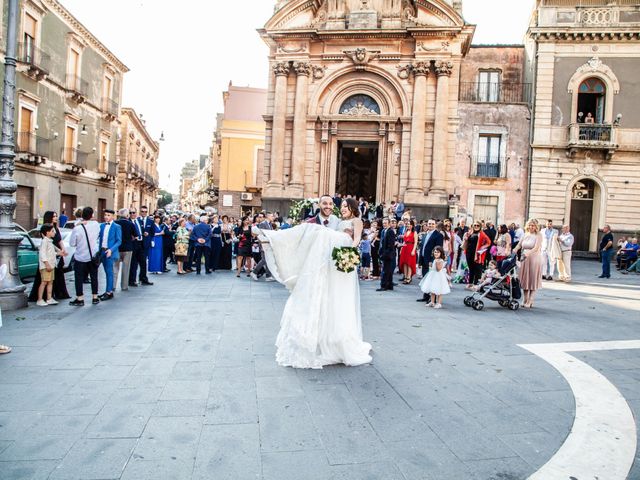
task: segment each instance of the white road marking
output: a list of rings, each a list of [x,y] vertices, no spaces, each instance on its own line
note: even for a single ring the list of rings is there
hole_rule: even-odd
[[[571,478],[582,480],[625,480],[633,464],[637,445],[636,424],[628,403],[614,385],[605,377],[596,370],[567,352],[631,349],[640,349],[640,340],[616,341],[518,345],[545,360],[560,372],[569,384],[574,394],[576,405],[576,413],[573,426],[563,445],[550,460],[529,478],[529,480],[567,480]]]

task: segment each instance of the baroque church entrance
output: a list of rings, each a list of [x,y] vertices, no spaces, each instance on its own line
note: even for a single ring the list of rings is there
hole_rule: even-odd
[[[362,197],[373,203],[376,199],[376,194],[379,148],[379,142],[364,142],[342,141],[339,144],[337,166],[336,187],[335,191],[343,195],[348,194],[356,196],[357,198]]]

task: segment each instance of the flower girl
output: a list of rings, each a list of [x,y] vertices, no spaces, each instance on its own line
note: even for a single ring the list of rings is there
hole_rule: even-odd
[[[442,296],[450,293],[449,281],[446,270],[446,264],[444,251],[442,247],[436,246],[433,251],[433,261],[430,267],[428,274],[424,277],[420,283],[420,287],[423,293],[431,294],[431,302],[427,305],[437,309],[442,308]]]

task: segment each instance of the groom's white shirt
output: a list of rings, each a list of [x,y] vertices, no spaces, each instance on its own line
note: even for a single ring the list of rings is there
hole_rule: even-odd
[[[340,221],[338,217],[332,214],[327,218],[324,217],[320,214],[318,214],[318,217],[323,224],[324,226],[324,221],[328,219],[328,223],[326,226],[331,229],[334,230],[338,230],[338,227],[340,223]]]

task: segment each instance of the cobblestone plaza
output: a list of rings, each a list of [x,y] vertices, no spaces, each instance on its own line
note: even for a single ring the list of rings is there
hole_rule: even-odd
[[[248,279],[216,273],[212,278],[158,276],[154,286],[117,294],[115,301],[75,310],[63,305],[4,315],[0,339],[15,349],[0,359],[0,478],[15,479],[527,479],[556,456],[581,421],[594,422],[602,414],[613,413],[612,424],[625,422],[624,415],[598,410],[598,402],[587,418],[577,418],[575,394],[567,379],[543,359],[518,345],[578,342],[637,341],[640,308],[636,276],[617,276],[604,283],[594,278],[599,266],[594,262],[575,262],[576,281],[570,284],[546,282],[534,310],[513,312],[489,303],[480,313],[464,307],[462,285],[446,298],[444,310],[425,309],[414,285],[383,294],[374,292],[374,283],[361,283],[365,339],[374,345],[374,364],[353,369],[340,366],[311,371],[277,367],[274,356],[280,313],[288,294],[276,283],[251,283]],[[637,418],[640,412],[640,348],[593,349],[570,354],[603,374]],[[622,429],[628,436],[613,441],[616,455],[593,455],[613,475],[632,459],[618,455],[635,445],[636,424],[627,424]],[[639,455],[627,478],[640,479]],[[590,455],[579,455],[582,460],[570,467],[582,471]]]

